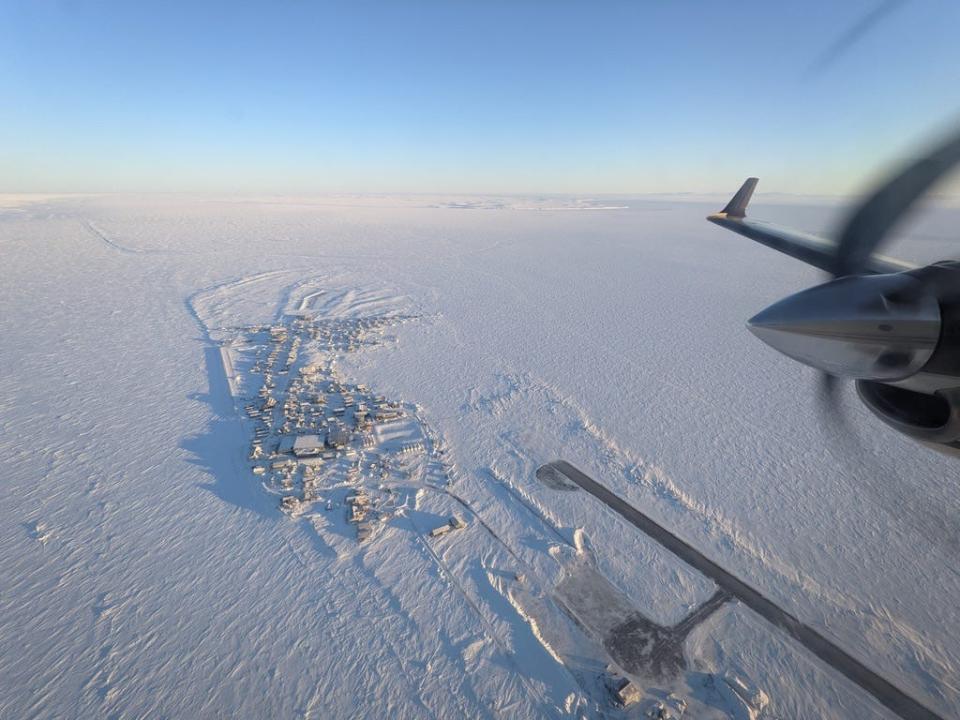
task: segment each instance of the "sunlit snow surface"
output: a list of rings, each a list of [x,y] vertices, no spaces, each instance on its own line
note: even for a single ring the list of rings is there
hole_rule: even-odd
[[[599,572],[636,609],[657,623],[674,624],[713,593],[714,586],[580,492],[554,491],[534,479],[536,467],[561,457],[577,465],[947,718],[960,702],[960,464],[910,443],[881,425],[845,389],[843,422],[822,419],[812,374],[752,339],[742,322],[770,302],[819,280],[814,270],[707,224],[703,216],[723,203],[645,198],[196,198],[168,197],[5,198],[0,209],[0,449],[6,462],[0,486],[0,717],[642,717],[649,702],[674,691],[688,702],[689,717],[745,716],[715,684],[732,671],[770,696],[764,717],[889,717],[878,703],[743,607],[730,603],[696,628],[685,645],[687,670],[672,678],[636,678],[648,699],[626,711],[611,706],[601,676],[609,659],[591,628],[605,619],[572,620],[561,593]],[[424,490],[370,541],[359,544],[341,509],[290,518],[249,468],[250,437],[222,364],[221,344],[239,329],[273,322],[315,292],[331,301],[315,303],[323,317],[402,315],[417,319],[387,327],[376,344],[336,357],[338,373],[414,410],[418,423],[449,453],[449,491]],[[889,252],[915,262],[955,256],[958,210],[929,210]],[[842,208],[768,204],[758,197],[754,215],[817,233],[841,219]],[[469,527],[434,539],[425,533],[457,512]],[[574,528],[584,528],[583,552],[575,550]]]

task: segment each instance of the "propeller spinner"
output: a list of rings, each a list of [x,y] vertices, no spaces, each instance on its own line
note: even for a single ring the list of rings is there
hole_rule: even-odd
[[[707,217],[710,221],[829,272],[835,279],[780,300],[751,318],[747,324],[752,333],[779,352],[825,373],[823,386],[829,400],[825,407],[836,409],[837,378],[856,380],[860,399],[885,422],[916,439],[960,449],[960,262],[945,262],[918,268],[876,254],[898,224],[924,194],[960,161],[960,132],[891,176],[852,213],[837,242],[746,218],[746,208],[758,180],[750,177],[722,212]]]

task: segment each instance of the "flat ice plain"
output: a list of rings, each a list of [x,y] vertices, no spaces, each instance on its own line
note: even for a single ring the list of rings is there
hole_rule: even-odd
[[[754,341],[744,320],[776,299],[821,280],[814,270],[704,222],[727,198],[394,197],[225,198],[168,196],[0,197],[0,453],[0,718],[396,717],[642,717],[671,691],[688,703],[685,717],[891,718],[879,703],[739,604],[727,603],[688,634],[684,668],[671,677],[634,677],[645,698],[628,709],[614,708],[601,678],[609,659],[598,637],[620,603],[663,625],[674,625],[711,596],[716,588],[584,494],[553,489],[535,479],[537,467],[557,459],[569,460],[942,716],[957,717],[960,704],[960,466],[887,430],[844,390],[844,429],[819,415],[814,374]],[[242,328],[271,323],[309,300],[323,319],[386,316],[415,318],[387,326],[375,344],[328,358],[343,378],[404,405],[448,456],[445,491],[421,491],[369,541],[359,545],[340,508],[290,518],[249,467],[250,435],[223,366],[221,346]],[[959,210],[929,207],[888,253],[914,262],[955,257]],[[759,197],[750,205],[753,215],[818,233],[841,220],[844,208]],[[763,692],[766,705],[750,708],[723,684],[730,673]],[[468,520],[466,529],[429,539],[425,532],[456,512]]]

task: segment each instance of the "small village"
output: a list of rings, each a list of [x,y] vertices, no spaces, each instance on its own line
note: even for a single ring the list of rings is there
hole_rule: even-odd
[[[242,406],[250,432],[248,463],[266,491],[278,497],[279,509],[293,518],[321,513],[339,513],[355,530],[356,541],[362,545],[373,540],[391,519],[416,503],[416,490],[424,486],[445,491],[453,468],[439,439],[433,438],[413,407],[389,400],[362,384],[349,384],[337,370],[337,356],[383,342],[383,329],[407,318],[314,319],[309,312],[291,313],[275,324],[246,328],[231,344],[234,392]],[[636,704],[642,697],[640,689],[611,664],[603,676],[611,704],[625,709]],[[458,513],[424,531],[427,542],[464,529],[469,523]],[[645,716],[665,720],[681,717],[685,706],[671,697],[667,704],[657,702]]]
[[[338,369],[337,360],[345,354],[384,343],[384,328],[408,318],[380,317],[317,320],[308,312],[289,313],[273,324],[245,328],[229,343],[231,387],[249,432],[249,467],[266,491],[278,498],[279,509],[294,519],[327,514],[350,527],[358,544],[368,544],[395,518],[416,507],[418,493],[427,488],[447,493],[453,468],[442,442],[417,415],[417,407],[386,399],[365,385],[349,383]],[[611,707],[625,710],[642,706],[642,716],[656,720],[680,720],[687,702],[672,694],[643,703],[644,691],[615,664],[609,664],[599,678]],[[426,543],[469,527],[462,513],[454,513],[428,527],[417,528]]]
[[[422,485],[445,488],[451,468],[439,441],[431,437],[413,409],[374,393],[365,385],[347,383],[337,370],[336,356],[382,342],[383,328],[410,318],[398,317],[315,320],[309,312],[291,313],[273,325],[248,327],[231,345],[235,374],[232,379],[250,430],[249,467],[267,491],[278,496],[280,509],[294,518],[313,511],[342,512],[355,529],[358,543],[368,542],[389,519],[413,502],[411,490]],[[428,532],[434,538],[467,526],[457,514]]]

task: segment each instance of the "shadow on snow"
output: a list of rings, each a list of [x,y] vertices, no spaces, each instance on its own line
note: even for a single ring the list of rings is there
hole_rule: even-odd
[[[211,481],[200,485],[222,500],[243,509],[257,513],[260,517],[276,519],[267,498],[259,489],[245,462],[246,441],[229,387],[218,347],[205,338],[204,359],[208,382],[208,393],[190,394],[191,399],[206,403],[210,406],[213,415],[204,432],[184,439],[180,446],[192,454],[188,461],[201,468],[211,477]]]

